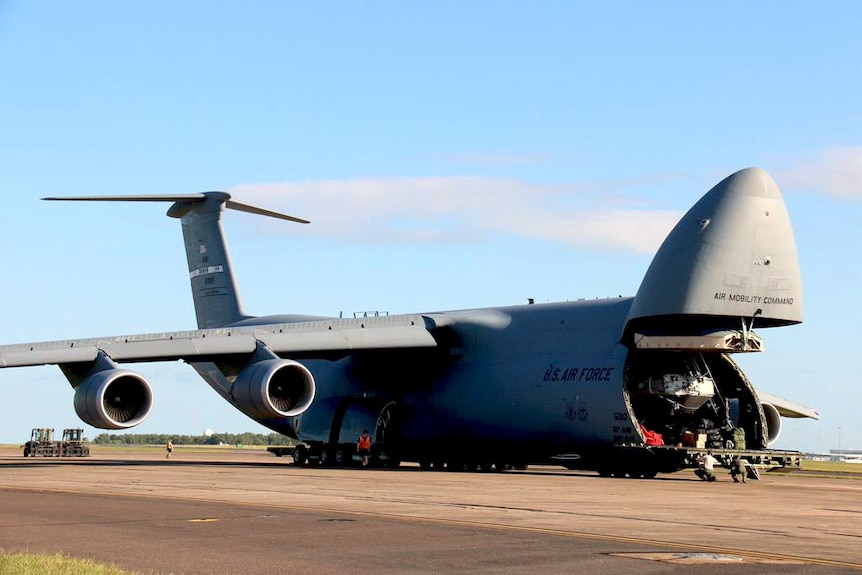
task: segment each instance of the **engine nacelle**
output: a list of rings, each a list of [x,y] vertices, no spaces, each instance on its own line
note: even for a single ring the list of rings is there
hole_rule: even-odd
[[[307,410],[314,400],[316,387],[313,375],[305,366],[293,360],[279,359],[270,359],[250,364],[240,372],[233,384],[231,394],[235,404],[246,414],[257,419],[268,419],[298,416]]]
[[[777,408],[768,403],[761,403],[766,419],[766,433],[769,445],[773,444],[780,434],[781,428],[781,417]]]
[[[150,414],[154,401],[152,388],[148,381],[139,374],[127,370],[115,369],[107,369],[95,373],[86,378],[76,390],[74,398],[75,410],[81,420],[94,427],[102,429],[127,429],[142,423]]]

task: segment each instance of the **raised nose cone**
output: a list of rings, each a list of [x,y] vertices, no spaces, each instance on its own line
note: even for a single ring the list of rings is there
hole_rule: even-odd
[[[765,170],[755,167],[751,167],[739,171],[729,176],[713,188],[707,195],[712,193],[717,190],[722,189],[724,194],[734,193],[743,195],[774,199],[783,200],[777,185]]]
[[[629,328],[670,333],[688,333],[726,328],[739,329],[741,318],[758,317],[754,325],[762,327],[784,325],[802,322],[802,288],[795,241],[786,207],[777,185],[763,169],[747,168],[724,179],[699,200],[682,218],[665,240],[653,260],[643,280],[629,314]]]

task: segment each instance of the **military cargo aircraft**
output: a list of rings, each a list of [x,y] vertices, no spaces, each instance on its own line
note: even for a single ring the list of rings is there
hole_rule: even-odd
[[[604,475],[652,476],[681,468],[680,450],[712,447],[762,452],[780,433],[781,416],[818,418],[816,411],[757,390],[733,360],[732,354],[760,352],[764,343],[754,329],[786,326],[802,322],[802,289],[795,242],[788,213],[777,185],[765,171],[752,167],[730,175],[703,196],[681,219],[658,250],[635,296],[467,310],[346,318],[293,315],[248,316],[242,309],[221,221],[225,208],[304,223],[308,221],[238,202],[223,192],[171,195],[46,198],[53,200],[172,202],[167,215],[181,221],[197,320],[197,330],[0,346],[0,367],[57,364],[74,389],[74,408],[83,422],[101,429],[126,429],[142,423],[154,406],[153,389],[145,377],[119,366],[123,363],[184,360],[219,394],[254,421],[302,442],[294,455],[297,463],[347,464],[354,455],[356,438],[364,427],[372,431],[375,463],[394,466],[405,460],[430,468],[502,470],[537,463],[558,463],[570,468],[595,470]]]

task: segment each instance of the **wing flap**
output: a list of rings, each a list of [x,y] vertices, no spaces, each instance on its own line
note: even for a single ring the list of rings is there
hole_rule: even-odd
[[[259,326],[254,333],[255,339],[265,344],[273,351],[280,354],[299,353],[312,353],[316,351],[351,351],[355,350],[436,347],[437,343],[430,331],[437,326],[429,317],[417,315],[405,315],[401,316],[384,316],[368,318],[340,319],[306,322],[301,322],[269,326]]]
[[[208,337],[205,333],[200,336],[148,340],[98,341],[98,348],[114,359],[122,361],[155,361],[159,360],[192,358],[198,356],[226,354],[247,353],[253,352],[256,345],[254,336],[248,334],[212,335]]]
[[[384,329],[349,329],[320,332],[294,333],[279,333],[259,332],[256,338],[276,353],[353,350],[383,348],[402,348],[431,347],[436,346],[436,342],[428,332],[405,327],[392,327]]]

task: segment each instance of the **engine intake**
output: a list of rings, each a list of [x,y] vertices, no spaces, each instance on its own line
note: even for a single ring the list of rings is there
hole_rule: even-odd
[[[236,405],[246,414],[256,419],[268,419],[298,416],[307,410],[314,400],[316,389],[314,377],[306,367],[296,361],[283,359],[270,359],[250,364],[240,372],[232,387],[232,397]]]
[[[149,415],[153,406],[153,391],[148,381],[139,374],[127,370],[115,369],[107,369],[90,375],[77,387],[74,398],[74,407],[80,419],[91,426],[102,429],[127,429],[142,423]]]
[[[767,403],[761,403],[765,415],[766,423],[766,432],[768,441],[768,445],[770,445],[776,441],[780,434],[781,428],[781,417],[777,408],[771,404]]]

